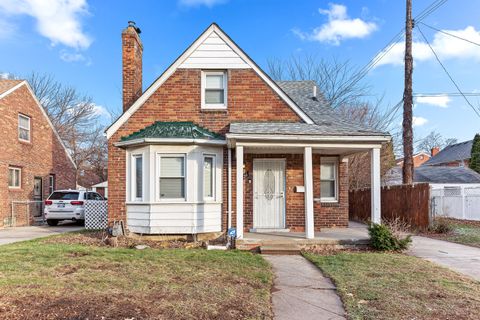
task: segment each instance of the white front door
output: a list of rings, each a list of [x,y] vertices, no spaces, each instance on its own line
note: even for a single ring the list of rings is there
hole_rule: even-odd
[[[285,159],[253,159],[253,227],[256,229],[266,228],[271,229],[285,229]]]

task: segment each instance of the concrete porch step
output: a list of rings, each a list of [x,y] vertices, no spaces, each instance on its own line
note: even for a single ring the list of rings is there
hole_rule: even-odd
[[[265,246],[260,246],[259,249],[261,254],[276,255],[297,255],[301,253],[301,249],[299,246],[295,245],[263,245]]]

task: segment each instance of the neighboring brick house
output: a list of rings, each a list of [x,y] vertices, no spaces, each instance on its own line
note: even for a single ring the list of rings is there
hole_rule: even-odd
[[[464,167],[468,167],[471,156],[471,152],[472,148],[473,140],[463,142],[459,143],[450,145],[438,152],[438,150],[432,150],[432,156],[430,160],[424,163],[424,165],[433,166],[446,166],[457,167],[459,166]]]
[[[0,80],[0,133],[2,137],[2,143],[0,147],[0,228],[12,224],[12,201],[18,201],[22,202],[35,200],[38,204],[30,204],[30,217],[41,215],[41,202],[55,189],[75,188],[75,165],[43,109],[26,81],[18,80]],[[27,224],[26,205],[15,204],[16,213],[14,217],[16,226]]]
[[[312,81],[273,82],[215,23],[208,27],[146,91],[142,93],[142,59],[143,47],[137,26],[131,22],[122,33],[123,67],[123,114],[107,130],[108,150],[109,222],[123,220],[130,231],[145,234],[191,234],[226,231],[230,227],[236,228],[238,239],[249,231],[302,231],[308,239],[323,227],[346,227],[348,223],[348,169],[347,156],[357,152],[370,151],[372,155],[372,221],[380,221],[380,146],[391,139],[389,135],[343,120],[328,107]]]
[[[413,160],[414,166],[415,168],[420,166],[424,163],[428,161],[431,157],[430,155],[425,152],[420,152],[414,155],[413,156]],[[404,162],[403,158],[399,158],[395,160],[396,164],[396,166],[403,167],[403,162]]]

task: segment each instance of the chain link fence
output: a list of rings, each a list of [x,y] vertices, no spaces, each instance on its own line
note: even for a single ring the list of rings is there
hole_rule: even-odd
[[[32,200],[25,201],[11,201],[11,211],[10,216],[6,217],[3,222],[5,227],[15,227],[22,226],[39,225],[45,223],[44,208],[44,202],[39,200],[38,201]]]

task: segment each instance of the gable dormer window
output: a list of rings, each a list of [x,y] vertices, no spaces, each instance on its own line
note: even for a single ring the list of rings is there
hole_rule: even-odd
[[[202,83],[201,87],[202,91],[202,109],[227,109],[227,75],[225,71],[202,71]]]

